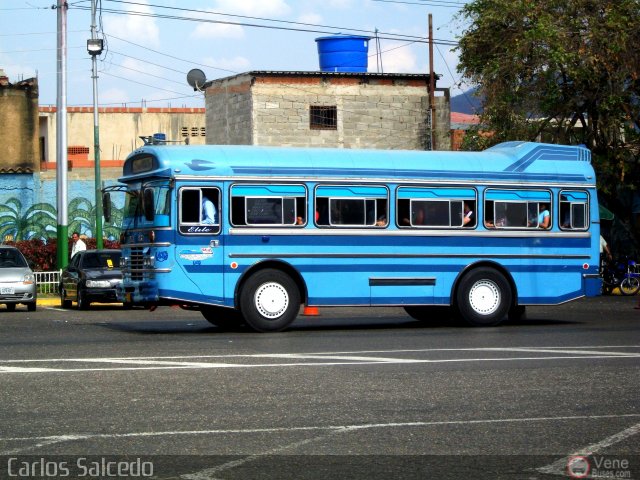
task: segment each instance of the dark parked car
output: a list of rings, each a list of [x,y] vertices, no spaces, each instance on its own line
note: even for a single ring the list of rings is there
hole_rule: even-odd
[[[14,311],[18,303],[26,304],[29,311],[36,311],[37,291],[35,276],[24,256],[18,249],[12,246],[6,246],[2,245],[0,248],[0,303],[5,303],[8,311]]]
[[[116,286],[122,282],[122,273],[119,266],[122,251],[113,249],[103,249],[101,250],[85,250],[74,255],[67,267],[62,271],[60,281],[60,293],[62,308],[71,308],[72,301],[76,301],[79,309],[88,309],[91,302],[112,303],[118,302],[116,294]]]

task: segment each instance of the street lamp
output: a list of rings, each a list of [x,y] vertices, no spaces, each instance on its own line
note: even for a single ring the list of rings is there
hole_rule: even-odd
[[[92,38],[87,40],[87,50],[90,55],[94,58],[102,53],[104,44],[103,39]]]
[[[99,137],[97,79],[97,57],[102,53],[104,45],[103,39],[96,38],[96,0],[92,0],[92,11],[91,38],[87,40],[87,50],[92,59],[93,99],[94,129],[94,174],[95,206],[96,204],[95,215],[96,216],[95,225],[96,249],[103,249],[102,216],[103,209],[102,202],[101,188],[100,167],[100,150]]]

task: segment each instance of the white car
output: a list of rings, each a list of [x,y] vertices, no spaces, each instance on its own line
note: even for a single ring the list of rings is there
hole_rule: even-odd
[[[10,246],[0,245],[0,304],[5,303],[8,311],[14,311],[17,304],[21,303],[27,305],[28,311],[36,311],[37,302],[37,288],[35,276],[24,256],[16,247]]]

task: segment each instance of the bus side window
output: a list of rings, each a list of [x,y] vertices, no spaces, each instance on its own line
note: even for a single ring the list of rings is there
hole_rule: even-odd
[[[190,234],[207,234],[218,233],[220,229],[220,191],[216,188],[205,188],[185,187],[180,190],[179,201],[180,232]],[[194,230],[194,226],[202,227]]]
[[[564,230],[584,230],[588,228],[588,194],[584,191],[563,191],[560,196],[560,228]]]
[[[196,224],[200,222],[201,203],[200,196],[200,189],[183,189],[181,192],[181,203],[180,207],[181,215],[181,223],[185,223]]]
[[[505,228],[534,229],[538,228],[549,229],[551,225],[551,212],[550,208],[551,200],[551,195],[548,191],[528,189],[509,190],[495,189],[488,189],[485,193],[485,203],[484,220],[486,228]]]
[[[323,226],[329,226],[329,199],[325,197],[316,198],[316,224]]]
[[[219,225],[220,221],[219,195],[217,189],[211,188],[202,188],[201,207],[201,214],[200,223],[211,225]]]
[[[489,228],[495,228],[494,215],[495,215],[494,208],[494,201],[486,200],[484,208],[484,225]]]

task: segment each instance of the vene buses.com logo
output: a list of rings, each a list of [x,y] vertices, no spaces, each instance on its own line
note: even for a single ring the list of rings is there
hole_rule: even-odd
[[[568,475],[572,478],[587,478],[591,469],[589,461],[587,457],[581,456],[574,456],[569,459],[567,465],[567,471]]]

